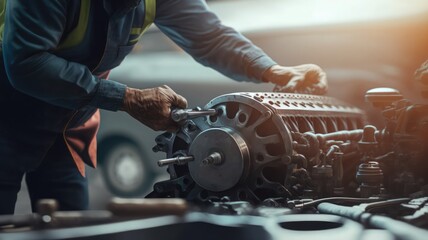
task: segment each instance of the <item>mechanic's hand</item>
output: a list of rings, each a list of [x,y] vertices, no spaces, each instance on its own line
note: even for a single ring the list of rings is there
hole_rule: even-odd
[[[278,92],[283,92],[298,93],[324,95],[327,91],[327,82],[326,73],[318,66],[314,64],[305,64],[292,67],[290,67],[275,65],[273,66],[263,74],[263,81],[275,83],[276,85],[273,91]]]
[[[158,131],[159,130],[176,131],[178,128],[178,124],[173,121],[170,116],[172,108],[187,108],[187,102],[185,98],[175,93],[170,87],[164,85],[160,87],[147,89],[141,89],[127,88],[125,94],[123,106],[121,110],[125,111],[133,117],[154,130]]]

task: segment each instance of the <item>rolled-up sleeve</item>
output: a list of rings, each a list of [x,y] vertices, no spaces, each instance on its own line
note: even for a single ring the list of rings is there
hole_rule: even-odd
[[[259,48],[254,45],[245,37],[230,27],[224,26],[215,14],[209,10],[205,2],[201,0],[163,0],[157,2],[157,9],[155,23],[161,31],[171,38],[174,42],[187,52],[197,61],[206,66],[210,66],[225,75],[239,81],[252,81],[257,82],[261,80],[263,72],[265,71],[276,63]]]
[[[7,12],[5,20],[5,28],[2,46],[6,71],[12,86],[19,91],[51,104],[71,109],[77,109],[87,106],[98,107],[110,110],[117,110],[121,105],[126,86],[112,81],[104,81],[91,73],[87,66],[56,56],[53,52],[57,47],[63,34],[66,22],[67,0],[14,0],[7,2]]]

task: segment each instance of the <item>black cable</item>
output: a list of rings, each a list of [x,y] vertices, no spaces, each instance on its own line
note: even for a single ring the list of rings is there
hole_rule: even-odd
[[[376,228],[384,229],[388,231],[395,236],[398,240],[426,240],[428,235],[428,231],[414,226],[401,221],[395,220],[388,217],[375,215],[373,214],[364,212],[361,208],[349,207],[342,206],[330,203],[320,203],[317,208],[320,213],[331,214],[340,216],[352,219],[365,225],[370,226]]]
[[[359,203],[365,203],[378,202],[383,200],[384,199],[374,198],[361,198],[341,197],[332,197],[328,198],[324,198],[310,201],[300,200],[303,202],[299,202],[299,200],[289,201],[288,203],[290,208],[300,208],[302,209],[316,206],[317,205],[324,202],[338,202]]]

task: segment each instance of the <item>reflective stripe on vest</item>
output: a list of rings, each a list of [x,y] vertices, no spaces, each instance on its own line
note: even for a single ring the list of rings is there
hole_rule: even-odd
[[[78,45],[83,39],[86,31],[89,18],[90,8],[90,0],[81,0],[80,14],[77,26],[66,38],[64,41],[59,44],[59,49],[69,48]],[[140,28],[132,28],[130,34],[139,36],[137,38],[133,39],[129,42],[131,44],[136,43],[139,39],[150,26],[154,21],[156,14],[156,0],[145,0],[145,16],[143,26]]]
[[[156,0],[145,0],[145,17],[143,26],[140,28],[133,28],[132,27],[130,35],[137,35],[137,37],[129,41],[129,45],[137,42],[140,38],[147,30],[154,21],[155,20],[156,12]]]
[[[58,49],[70,48],[79,44],[84,38],[88,23],[90,11],[90,0],[81,0],[80,14],[76,28],[72,30],[64,40],[58,45]],[[0,0],[0,43],[3,39],[4,25],[4,20],[6,12],[6,4],[7,0]]]
[[[91,4],[90,0],[81,0],[80,13],[77,25],[67,36],[64,40],[59,43],[58,48],[59,49],[71,48],[79,44],[83,41],[88,25]],[[142,35],[150,26],[154,21],[156,13],[156,0],[145,0],[145,14],[144,23],[141,28],[132,28],[130,35],[137,35],[137,38],[131,40],[130,44],[137,42]],[[2,42],[3,37],[4,23],[4,19],[6,11],[6,0],[0,0],[0,42]]]
[[[73,47],[77,45],[83,41],[88,25],[90,11],[90,7],[91,3],[90,0],[81,0],[80,13],[77,25],[67,36],[58,46],[58,49],[64,49]]]
[[[6,9],[6,0],[0,0],[0,43],[1,43],[3,39],[4,25],[4,21]]]
[[[85,34],[88,24],[90,9],[91,5],[90,0],[81,0],[79,20],[75,29],[70,32],[63,42],[60,43],[58,47],[60,49],[69,48],[78,45],[82,41],[85,36]],[[147,30],[154,21],[156,16],[156,0],[144,0],[145,6],[144,23],[141,28],[132,28],[130,35],[137,35],[137,37],[129,41],[129,44],[133,44],[137,42],[140,38]]]

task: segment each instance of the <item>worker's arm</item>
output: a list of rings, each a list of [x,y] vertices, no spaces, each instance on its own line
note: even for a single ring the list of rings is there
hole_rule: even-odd
[[[105,81],[93,75],[89,69],[84,65],[68,61],[53,54],[64,32],[66,17],[67,0],[12,0],[7,2],[7,12],[5,22],[5,29],[3,41],[3,54],[8,77],[13,87],[24,93],[52,104],[71,109],[77,109],[88,105],[110,110],[116,110],[122,106],[126,86],[115,81]]]
[[[157,7],[155,23],[159,28],[163,32],[167,35],[177,44],[203,65],[209,66],[234,79],[246,81],[250,80],[257,81],[261,79],[263,72],[277,63],[270,58],[263,51],[252,44],[249,40],[233,29],[222,25],[220,21],[215,14],[208,10],[205,1],[199,0],[163,0],[157,2]]]
[[[294,67],[285,67],[279,65],[242,35],[233,29],[229,27],[222,25],[217,16],[208,9],[204,0],[163,0],[157,2],[157,11],[155,22],[158,27],[176,43],[198,61],[204,65],[212,67],[223,74],[236,80],[260,82],[261,81],[271,82],[283,86],[285,90],[292,91],[300,90],[303,91],[309,90],[308,93],[324,93],[326,89],[326,81],[325,74],[318,65],[311,64],[307,64]]]

